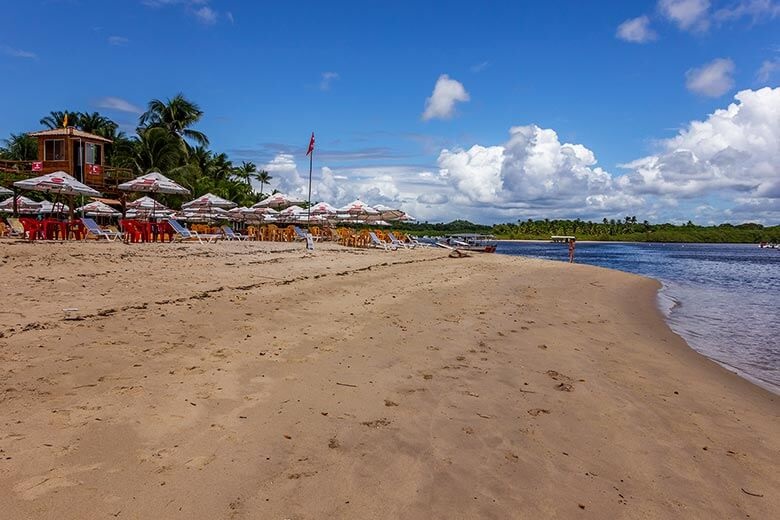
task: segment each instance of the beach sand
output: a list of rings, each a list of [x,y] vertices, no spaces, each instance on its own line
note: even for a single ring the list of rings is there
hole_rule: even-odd
[[[327,518],[772,518],[780,508],[780,407],[778,397],[738,377],[693,351],[667,327],[656,305],[656,281],[595,267],[493,255],[454,259],[441,250],[357,251],[322,245],[310,256],[297,244],[222,243],[213,245],[29,244],[3,240],[0,267],[0,519],[66,519],[233,518],[304,519]]]

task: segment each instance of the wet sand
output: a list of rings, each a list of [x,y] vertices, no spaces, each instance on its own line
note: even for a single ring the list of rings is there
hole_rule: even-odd
[[[324,245],[308,256],[299,244],[222,243],[213,245],[31,244],[0,240],[0,518],[279,518],[771,518],[780,507],[780,405],[777,397],[697,354],[669,330],[655,304],[656,281],[599,268],[496,255],[452,259],[443,250],[359,251]]]

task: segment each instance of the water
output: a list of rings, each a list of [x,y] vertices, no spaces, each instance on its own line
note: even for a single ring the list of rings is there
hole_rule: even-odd
[[[692,348],[776,393],[780,393],[780,311],[778,305],[780,294],[780,249],[762,249],[755,245],[709,244],[596,243],[577,243],[576,262],[621,270],[654,278],[660,281],[663,287],[659,294],[659,303],[672,329],[684,338]],[[567,261],[568,253],[566,244],[520,242],[500,242],[497,253]]]

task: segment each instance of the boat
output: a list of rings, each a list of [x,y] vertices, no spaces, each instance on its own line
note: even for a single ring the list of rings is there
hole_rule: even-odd
[[[456,234],[444,237],[440,237],[435,244],[443,247],[457,249],[463,251],[495,253],[497,245],[497,240],[493,235],[471,234]]]

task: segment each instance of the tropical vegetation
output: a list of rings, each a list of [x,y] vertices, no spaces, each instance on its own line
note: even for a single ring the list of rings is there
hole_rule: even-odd
[[[702,226],[689,222],[680,225],[667,223],[659,224],[651,224],[646,220],[640,223],[635,216],[626,216],[624,220],[604,219],[600,222],[584,221],[579,219],[571,220],[530,219],[513,223],[504,223],[491,226],[475,224],[463,219],[441,224],[419,223],[399,224],[399,228],[418,234],[439,235],[458,233],[472,233],[491,234],[503,239],[530,240],[549,240],[552,235],[573,235],[579,240],[653,242],[749,243],[769,242],[780,243],[780,226],[766,227],[757,223],[748,223],[736,225],[726,223],[712,226]]]
[[[259,170],[254,163],[245,161],[236,166],[226,154],[210,150],[208,136],[194,127],[202,120],[203,112],[197,104],[179,94],[172,98],[164,100],[154,99],[149,102],[146,111],[139,117],[135,135],[129,136],[119,130],[118,124],[107,117],[97,112],[90,113],[66,110],[54,111],[40,119],[40,124],[49,129],[60,128],[66,125],[113,140],[112,145],[106,147],[106,159],[110,166],[130,169],[135,176],[154,171],[159,171],[189,189],[194,197],[210,192],[242,205],[251,205],[263,198],[263,191],[273,179],[267,171]],[[37,159],[37,140],[23,133],[10,135],[0,146],[0,159],[19,161],[32,161]],[[259,185],[260,191],[255,190],[254,185]]]

